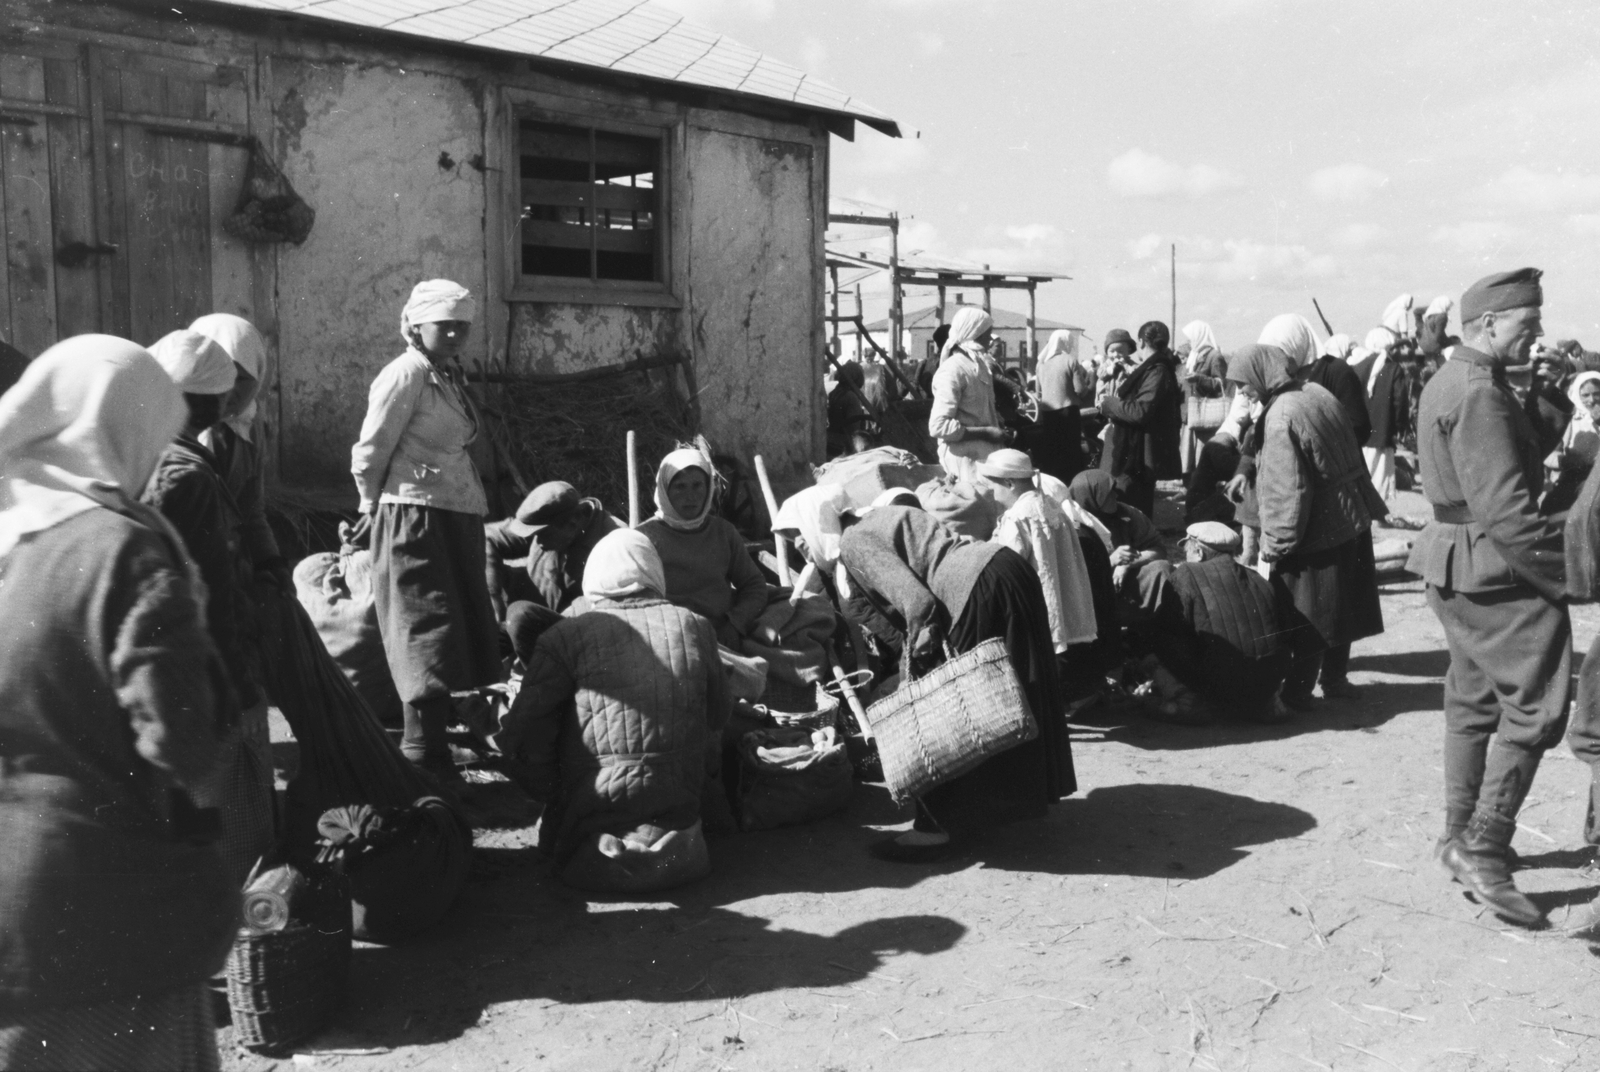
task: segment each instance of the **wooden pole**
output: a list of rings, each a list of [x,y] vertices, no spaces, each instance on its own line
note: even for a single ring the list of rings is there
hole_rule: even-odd
[[[830,644],[828,652],[833,676],[861,730],[863,738],[870,740],[873,736],[872,728],[865,709]]]
[[[832,353],[836,356],[840,355],[839,332],[839,293],[838,270],[837,266],[830,265],[828,269],[831,284],[830,289],[832,318],[830,322],[831,328],[830,348]]]
[[[779,579],[782,586],[790,586],[792,582],[787,556],[786,540],[775,529],[778,506],[763,458],[760,454],[753,456],[759,483],[769,512],[770,523],[774,526],[773,534],[775,555]]]
[[[890,302],[889,317],[891,336],[891,344],[888,348],[896,364],[902,357],[904,323],[901,285],[899,278],[898,230],[899,220],[897,213],[890,213],[890,232],[891,240],[890,263]]]
[[[641,510],[636,435],[632,429],[626,432],[626,450],[628,477],[629,523],[631,528],[637,528],[641,522]]]
[[[941,285],[937,288],[938,299],[937,310],[937,325],[943,325],[946,321],[945,317],[946,303],[946,290],[945,286]]]
[[[858,326],[857,361],[864,364],[867,353],[867,348],[865,340],[868,336],[864,316],[864,306],[862,294],[862,286],[858,283],[854,287],[856,304],[856,322]]]
[[[1027,354],[1028,362],[1023,363],[1024,370],[1028,370],[1030,366],[1036,370],[1038,349],[1037,344],[1036,321],[1036,286],[1029,286],[1028,290],[1029,302],[1029,308],[1027,326]]]
[[[1176,295],[1175,242],[1171,246],[1170,278],[1171,292],[1171,339],[1176,339],[1178,330],[1176,308]]]
[[[983,308],[986,313],[992,314],[992,291],[988,284],[987,278],[985,278],[983,290]],[[984,264],[983,268],[986,273],[989,270],[990,264]]]

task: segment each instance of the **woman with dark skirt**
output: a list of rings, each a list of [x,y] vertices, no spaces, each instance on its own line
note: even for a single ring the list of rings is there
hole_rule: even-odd
[[[457,778],[446,737],[452,709],[450,695],[501,680],[497,625],[485,579],[484,525],[487,500],[467,447],[477,437],[478,415],[463,386],[458,359],[476,307],[469,291],[450,281],[433,280],[417,284],[401,316],[401,333],[408,347],[374,379],[360,438],[352,449],[352,469],[364,514],[370,519],[374,601],[389,666],[404,706],[403,753],[414,763],[443,778]]]
[[[1293,662],[1281,694],[1286,707],[1308,710],[1319,673],[1324,698],[1349,698],[1354,690],[1346,678],[1351,642],[1383,632],[1370,525],[1386,508],[1373,487],[1348,417],[1337,398],[1317,384],[1297,382],[1288,355],[1276,347],[1259,345],[1245,349],[1230,362],[1227,378],[1240,384],[1240,391],[1265,407],[1257,426],[1257,490],[1261,530],[1260,567],[1278,592],[1290,633]]]
[[[1040,733],[1036,739],[1016,746],[919,797],[913,829],[873,846],[874,856],[898,862],[933,862],[950,854],[958,838],[969,838],[983,827],[1043,816],[1048,806],[1077,789],[1046,605],[1038,576],[1016,552],[995,543],[973,543],[961,537],[920,509],[903,506],[878,507],[844,531],[840,556],[851,585],[903,629],[905,640],[901,670],[907,679],[927,672],[943,661],[945,644],[958,655],[993,637],[1003,639]]]

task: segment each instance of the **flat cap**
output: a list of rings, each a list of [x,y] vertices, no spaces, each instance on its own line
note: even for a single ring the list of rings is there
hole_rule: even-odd
[[[581,500],[575,488],[570,484],[563,481],[552,481],[537,486],[525,498],[517,510],[512,528],[523,536],[530,536],[551,525],[560,523],[573,514],[579,507]]]
[[[1463,293],[1460,302],[1460,313],[1463,324],[1474,320],[1486,313],[1503,311],[1522,307],[1542,305],[1541,270],[1529,267],[1493,274],[1477,281]]]
[[[1219,521],[1202,521],[1188,526],[1186,532],[1187,538],[1219,551],[1236,554],[1242,547],[1242,539],[1239,533],[1229,526]]]

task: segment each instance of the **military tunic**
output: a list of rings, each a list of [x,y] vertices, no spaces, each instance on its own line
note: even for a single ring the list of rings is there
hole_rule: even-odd
[[[1571,625],[1564,603],[1565,571],[1561,528],[1538,511],[1543,459],[1552,445],[1541,442],[1493,357],[1461,345],[1422,392],[1417,431],[1418,452],[1424,491],[1436,515],[1415,544],[1407,566],[1427,583],[1429,602],[1444,627],[1451,657],[1444,688],[1447,828],[1464,827],[1477,809],[1515,818],[1543,751],[1559,741],[1568,713],[1571,670]],[[1498,738],[1493,757],[1487,756],[1490,737]]]

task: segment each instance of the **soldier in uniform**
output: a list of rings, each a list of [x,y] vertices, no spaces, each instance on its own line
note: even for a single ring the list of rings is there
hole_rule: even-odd
[[[1543,914],[1511,881],[1508,856],[1518,814],[1545,750],[1560,741],[1568,714],[1571,667],[1571,625],[1564,602],[1565,575],[1561,528],[1538,511],[1543,459],[1554,444],[1542,442],[1505,379],[1505,366],[1524,363],[1541,329],[1540,271],[1529,268],[1488,276],[1461,296],[1463,341],[1422,391],[1417,436],[1422,481],[1435,518],[1419,536],[1407,567],[1426,581],[1428,601],[1444,628],[1451,658],[1444,684],[1446,827],[1437,847],[1441,862],[1454,877],[1503,918],[1526,926],[1540,923]]]

